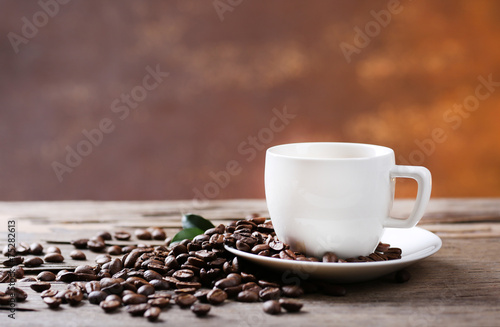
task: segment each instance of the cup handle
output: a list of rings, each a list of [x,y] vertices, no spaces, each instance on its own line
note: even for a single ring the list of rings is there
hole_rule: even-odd
[[[416,200],[412,211],[408,219],[400,219],[389,217],[388,216],[384,222],[384,227],[407,228],[414,227],[420,220],[424,214],[425,210],[430,198],[432,185],[431,174],[427,168],[419,166],[411,166],[395,165],[390,172],[390,178],[411,178],[417,181],[418,187]]]

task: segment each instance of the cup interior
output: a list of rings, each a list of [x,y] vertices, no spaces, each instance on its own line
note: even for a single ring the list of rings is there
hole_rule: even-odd
[[[354,143],[337,143],[320,142],[316,143],[299,143],[279,145],[268,149],[269,153],[281,156],[294,158],[313,159],[358,159],[370,158],[391,153],[391,149],[381,146],[368,144]]]

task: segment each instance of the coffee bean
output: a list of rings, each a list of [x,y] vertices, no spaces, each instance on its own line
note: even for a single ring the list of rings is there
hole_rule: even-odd
[[[45,297],[44,296],[43,301],[50,309],[58,309],[62,302],[60,298],[52,297]]]
[[[194,276],[194,275],[193,271],[186,269],[180,269],[182,270],[177,270],[172,276],[178,279],[179,280],[187,281],[191,280]]]
[[[176,294],[193,294],[198,290],[195,288],[178,288],[174,290],[175,295]]]
[[[197,299],[194,295],[185,293],[183,294],[179,294],[175,299],[175,303],[181,307],[186,308],[184,307],[189,307],[194,303],[195,303]]]
[[[142,285],[142,286],[138,288],[137,293],[143,295],[147,296],[152,294],[155,293],[155,288],[151,285]]]
[[[326,284],[321,285],[320,289],[323,294],[334,296],[343,296],[346,294],[346,290],[345,287],[338,285],[329,284],[325,283]]]
[[[375,251],[379,252],[383,252],[387,251],[390,247],[390,244],[379,242],[379,244],[377,246]]]
[[[88,294],[88,299],[91,304],[99,304],[107,298],[108,295],[109,294],[103,291],[95,290],[97,291],[93,291]]]
[[[248,252],[252,251],[250,245],[247,244],[240,240],[237,240],[236,243],[236,248],[241,251]]]
[[[198,316],[206,316],[209,312],[211,308],[212,307],[208,304],[195,303],[197,304],[193,304],[190,309],[194,313]]]
[[[87,245],[88,249],[94,252],[101,252],[105,249],[106,245],[104,240],[100,237],[93,237],[95,238],[91,238],[87,243]]]
[[[125,231],[118,231],[114,233],[114,235],[115,239],[123,241],[127,241],[131,238],[131,234]]]
[[[294,252],[289,249],[284,250],[280,251],[279,255],[281,259],[288,260],[295,260],[296,258],[296,254],[295,256]]]
[[[11,300],[11,296],[8,294],[3,293],[5,292],[0,292],[0,305],[6,305],[10,304]]]
[[[259,293],[259,295],[260,299],[264,301],[273,300],[279,299],[281,292],[279,288],[277,287],[265,287],[267,288],[263,288]]]
[[[228,297],[227,293],[225,291],[216,288],[211,290],[206,294],[206,298],[208,302],[215,305],[223,303]]]
[[[89,240],[90,239],[78,239],[70,242],[76,249],[85,249],[87,248],[87,244]]]
[[[107,313],[113,312],[114,311],[120,307],[121,307],[121,303],[120,301],[112,300],[106,300],[99,303],[100,307]]]
[[[79,250],[72,250],[74,251],[70,252],[70,257],[74,260],[86,260],[86,256],[85,253]]]
[[[20,279],[24,277],[24,269],[20,266],[15,266],[10,269],[11,274],[13,274],[16,279]],[[24,262],[25,266],[26,266],[26,261]]]
[[[1,271],[0,272],[0,283],[8,283],[11,279],[11,274],[9,270],[3,270]]]
[[[239,285],[241,281],[241,277],[239,280],[236,278],[223,278],[215,283],[215,287],[222,289],[234,286]]]
[[[153,270],[146,270],[144,273],[144,279],[151,282],[151,281],[157,279],[155,280],[160,280],[162,279],[162,275],[159,273]]]
[[[30,288],[34,290],[34,291],[39,293],[49,289],[51,288],[51,284],[47,282],[37,282],[30,285]]]
[[[293,300],[287,299],[280,299],[279,302],[282,308],[289,312],[296,312],[300,311],[303,306],[303,305],[301,302]]]
[[[120,303],[122,302],[122,298],[119,295],[115,294],[110,294],[109,296],[108,294],[104,301],[119,301]]]
[[[132,304],[127,306],[126,309],[126,310],[130,315],[135,316],[142,316],[150,307],[150,305],[146,303],[142,303],[140,304]]]
[[[30,248],[28,244],[24,242],[21,242],[16,248],[16,254],[21,255],[25,255],[29,254],[30,250]]]
[[[251,291],[241,291],[237,296],[237,301],[242,302],[254,302],[258,301],[259,297],[258,293]]]
[[[23,263],[24,259],[23,257],[19,256],[14,256],[16,257],[11,257],[8,259],[2,262],[4,266],[8,267],[12,267],[20,264]]]
[[[91,281],[85,284],[85,291],[88,295],[89,294],[95,291],[100,291],[101,289],[101,285],[99,281]]]
[[[70,272],[65,272],[56,278],[57,281],[61,281],[66,283],[70,283],[74,281],[78,280],[78,276],[76,273]]]
[[[68,303],[72,306],[76,306],[79,305],[83,298],[83,294],[81,291],[77,290],[72,290],[74,291],[69,291],[65,293],[64,297]]]
[[[175,257],[183,253],[187,253],[188,251],[186,246],[182,244],[179,243],[173,247],[171,251]]]
[[[256,244],[251,250],[252,253],[256,254],[260,252],[265,251],[269,249],[269,245],[267,244]]]
[[[148,299],[147,296],[140,294],[126,294],[128,295],[123,296],[122,300],[125,305],[135,304],[146,303]]]
[[[275,300],[267,300],[269,301],[264,302],[262,306],[265,313],[275,315],[280,313],[281,311],[281,307],[280,302],[279,302]]]
[[[270,248],[276,251],[282,251],[285,247],[284,243],[280,241],[274,240],[270,242],[268,244]]]
[[[52,253],[57,253],[61,254],[61,252],[60,248],[53,246],[51,246],[47,248],[46,252],[47,254]]]
[[[142,229],[139,229],[135,230],[135,236],[140,240],[151,240],[152,238],[152,236],[150,232],[146,230]]]
[[[39,243],[32,243],[30,246],[30,253],[34,255],[39,255],[43,253],[43,246]]]
[[[122,254],[122,249],[121,247],[117,245],[113,245],[113,246],[108,247],[106,251],[109,255],[118,255]]]
[[[45,255],[43,260],[46,262],[55,263],[59,263],[64,261],[64,257],[59,253],[55,252],[52,252]]]
[[[398,271],[397,271],[395,275],[395,281],[399,283],[403,283],[407,282],[411,279],[411,275],[407,270],[403,269]]]
[[[293,298],[302,296],[304,293],[303,289],[299,286],[295,285],[284,285],[286,286],[282,286],[281,291],[282,289],[283,296],[289,297],[293,297]]]
[[[49,289],[44,291],[39,295],[43,298],[48,297],[53,297],[57,295],[58,291],[57,291],[53,289]]]
[[[165,297],[161,298],[149,299],[147,303],[151,305],[153,307],[163,308],[167,307],[170,302],[170,299],[168,298],[163,298]]]
[[[161,308],[153,306],[145,310],[144,317],[148,319],[148,321],[153,322],[157,320],[161,312]]]
[[[336,254],[332,252],[327,252],[323,255],[322,260],[324,262],[338,262],[338,258]]]
[[[109,232],[105,231],[101,231],[103,232],[99,232],[96,236],[97,237],[99,237],[103,239],[104,240],[112,240],[112,236]]]
[[[191,265],[202,268],[206,266],[206,262],[203,260],[196,257],[190,257],[187,259],[187,263],[190,265]]]
[[[263,288],[270,287],[280,288],[279,287],[281,286],[276,283],[264,280],[260,280],[256,283],[259,283],[257,284]]]
[[[165,240],[167,236],[165,231],[163,229],[159,228],[155,228],[151,233],[153,239],[156,240]]]

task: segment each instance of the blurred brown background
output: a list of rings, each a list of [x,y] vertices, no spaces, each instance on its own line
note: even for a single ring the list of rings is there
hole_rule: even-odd
[[[223,198],[263,198],[264,148],[281,143],[308,141],[339,141],[375,143],[395,148],[398,163],[425,165],[433,172],[433,197],[500,196],[500,62],[500,2],[479,0],[415,1],[315,1],[193,0],[159,1],[42,0],[38,1],[0,1],[0,200],[100,199],[105,200]],[[398,183],[398,196],[410,196],[415,192],[413,183]]]

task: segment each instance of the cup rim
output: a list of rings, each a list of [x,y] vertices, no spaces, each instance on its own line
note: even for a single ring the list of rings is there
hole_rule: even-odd
[[[379,145],[365,143],[345,142],[296,142],[294,143],[289,143],[272,146],[266,150],[266,154],[284,158],[300,160],[321,161],[336,161],[367,160],[394,154],[394,152],[391,148]],[[366,149],[371,149],[375,150],[374,154],[369,156],[349,157],[328,157],[302,156],[279,153],[278,150],[289,147],[306,146],[312,146],[314,145],[325,145],[329,146],[352,147],[362,147]]]

